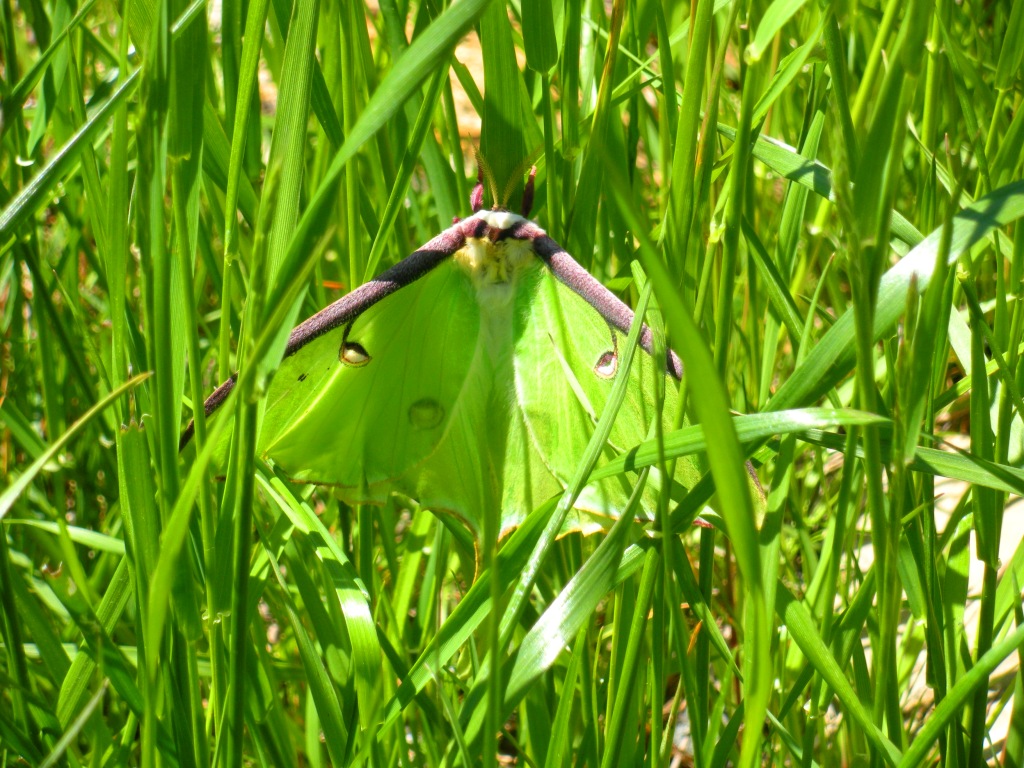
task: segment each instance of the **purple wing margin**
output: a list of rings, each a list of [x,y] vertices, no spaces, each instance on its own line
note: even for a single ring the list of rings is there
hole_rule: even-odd
[[[465,222],[458,222],[434,238],[400,262],[304,321],[291,332],[285,350],[285,356],[291,355],[316,338],[353,320],[381,300],[421,278],[458,251],[465,243]],[[204,402],[204,414],[209,417],[227,398],[237,382],[237,373],[217,388]],[[184,449],[193,436],[195,423],[190,421],[183,432],[179,442],[179,450]]]
[[[517,225],[512,236],[518,239],[532,239],[536,255],[545,262],[557,279],[587,302],[615,329],[627,335],[634,318],[633,311],[577,262],[556,242],[535,224],[529,221],[523,221]],[[683,375],[682,363],[676,352],[668,349],[666,366],[669,373],[679,381]],[[653,333],[646,324],[642,327],[639,346],[649,354],[654,355]]]

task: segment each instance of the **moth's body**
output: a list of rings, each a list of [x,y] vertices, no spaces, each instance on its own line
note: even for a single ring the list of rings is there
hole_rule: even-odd
[[[477,291],[479,302],[483,308],[500,307],[509,303],[514,295],[516,282],[528,271],[539,266],[531,241],[502,236],[517,225],[529,222],[522,217],[506,211],[481,211],[467,220],[465,230],[471,234],[467,234],[465,244],[454,255],[455,262],[466,272]]]
[[[486,210],[477,213],[467,221],[467,230],[474,235],[467,235],[465,244],[453,256],[454,263],[465,273],[473,287],[479,307],[483,349],[487,352],[494,367],[496,381],[510,371],[516,294],[522,287],[522,283],[536,278],[536,274],[541,265],[533,250],[531,242],[502,236],[514,226],[527,220],[511,212]],[[486,226],[474,226],[472,222],[478,222]]]
[[[501,513],[504,529],[517,524],[529,511],[564,488],[602,410],[617,369],[619,344],[633,317],[630,310],[587,273],[532,221],[507,211],[480,211],[450,228],[401,263],[301,324],[292,332],[285,357],[271,384],[257,448],[296,481],[332,485],[350,503],[382,503],[397,490],[436,510],[449,512],[479,535],[481,514]],[[633,382],[608,443],[619,451],[645,440],[655,414],[653,377],[666,375],[649,354],[639,354],[628,374]],[[612,516],[623,509],[630,487],[621,476],[590,486],[577,503],[578,509]],[[231,387],[226,383],[205,404],[214,411]],[[652,351],[650,332],[645,330],[641,345]],[[675,391],[669,386],[668,413],[674,409]],[[578,529],[592,526],[579,517],[570,525]],[[678,360],[670,354],[669,367],[678,374]]]

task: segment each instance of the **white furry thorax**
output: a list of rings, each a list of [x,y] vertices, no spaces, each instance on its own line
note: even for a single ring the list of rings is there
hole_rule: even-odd
[[[486,232],[480,237],[467,237],[464,245],[454,255],[455,260],[471,279],[482,307],[496,309],[509,305],[514,295],[516,285],[521,275],[535,264],[533,241],[499,236],[506,230],[525,220],[522,216],[508,211],[492,210],[481,210],[465,221],[469,224],[475,220],[485,222],[487,226]]]

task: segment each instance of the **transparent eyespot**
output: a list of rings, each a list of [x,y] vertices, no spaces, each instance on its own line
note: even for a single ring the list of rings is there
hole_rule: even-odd
[[[594,367],[595,374],[601,378],[608,379],[614,378],[617,370],[618,360],[617,355],[611,351],[605,351],[599,358]]]
[[[352,367],[362,367],[369,363],[372,358],[363,346],[355,342],[343,342],[339,355],[339,359],[342,364]]]

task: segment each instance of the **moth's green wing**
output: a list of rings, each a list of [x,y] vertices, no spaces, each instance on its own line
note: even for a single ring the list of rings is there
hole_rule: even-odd
[[[507,531],[519,525],[532,510],[564,489],[564,485],[553,475],[544,458],[539,451],[521,409],[514,403],[509,410],[508,435],[503,474],[504,484],[502,506],[502,532]],[[569,531],[582,528],[575,520],[568,527]]]
[[[499,515],[506,531],[569,483],[610,394],[624,337],[593,306],[557,280],[537,259],[516,267],[523,248],[498,247],[491,251],[476,244],[460,265],[458,254],[359,313],[351,322],[310,340],[283,361],[269,387],[258,445],[260,454],[274,461],[293,480],[332,486],[349,503],[383,503],[392,492],[404,493],[436,511],[451,513],[479,539],[484,514]],[[659,376],[667,380],[665,414],[676,411],[676,386],[646,352],[638,351],[628,374],[628,391],[609,438],[608,457],[645,441],[657,412],[653,396]],[[636,476],[620,476],[593,483],[585,489],[565,530],[593,530],[603,525],[591,515],[616,516],[624,509]],[[697,477],[692,464],[681,464],[674,479],[689,488]],[[653,472],[644,501],[646,514],[653,510],[660,478]],[[509,283],[501,277],[509,269],[524,269]]]
[[[618,351],[625,343],[625,335],[613,329],[595,309],[546,270],[540,270],[534,283],[521,292],[514,357],[516,403],[533,444],[533,449],[562,488],[569,483],[607,401],[617,372]],[[630,380],[627,393],[610,434],[608,455],[630,449],[647,438],[657,412],[654,394],[656,379],[667,375],[646,352],[638,349],[628,374]],[[625,507],[635,474],[600,481],[587,486],[577,503],[578,509],[604,516],[617,516]],[[678,401],[677,384],[669,378],[665,383],[664,425],[667,430]],[[679,462],[674,479],[685,487],[691,487],[700,476],[690,463]],[[657,474],[653,472],[644,496],[644,513],[652,515],[659,485]],[[584,530],[594,525],[582,516],[577,525]]]
[[[424,462],[439,444],[451,422],[456,404],[463,393],[479,331],[479,317],[469,281],[449,262],[367,309],[351,323],[318,337],[284,359],[271,384],[258,447],[294,480],[348,488],[363,501],[380,501],[409,470]],[[344,362],[343,346],[350,353]]]

